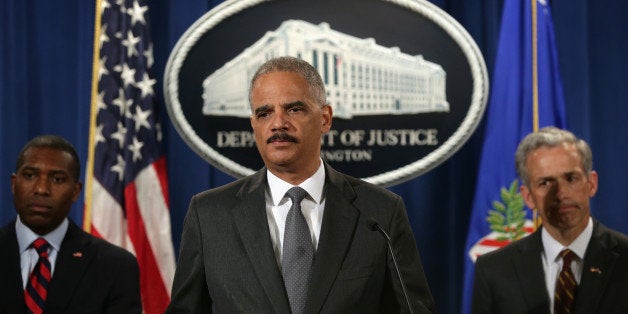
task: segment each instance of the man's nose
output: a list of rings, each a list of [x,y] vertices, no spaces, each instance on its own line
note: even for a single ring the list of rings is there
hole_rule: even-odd
[[[50,192],[50,183],[48,179],[44,176],[39,176],[41,177],[38,177],[35,183],[35,193],[39,195],[48,195]]]
[[[286,114],[280,111],[281,112],[276,112],[273,117],[272,124],[272,131],[285,130],[287,129],[288,120]]]
[[[567,194],[566,195],[566,190],[567,186],[566,183],[562,182],[559,180],[557,180],[554,185],[555,193],[557,199],[562,200]]]

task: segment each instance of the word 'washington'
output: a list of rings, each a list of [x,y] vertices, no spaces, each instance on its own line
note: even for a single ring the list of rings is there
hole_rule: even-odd
[[[332,130],[322,136],[321,141],[321,145],[325,147],[333,147],[340,145],[347,147],[356,147],[365,146],[370,147],[377,146],[381,147],[390,146],[434,146],[438,144],[437,129],[374,129],[370,130],[344,130],[342,131]],[[216,144],[218,148],[240,148],[251,147],[255,146],[253,133],[250,131],[218,131]]]

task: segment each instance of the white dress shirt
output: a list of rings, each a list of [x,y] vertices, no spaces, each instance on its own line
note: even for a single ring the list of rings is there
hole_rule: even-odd
[[[51,266],[51,278],[54,273],[56,258],[60,249],[61,244],[68,228],[68,222],[67,218],[55,229],[51,232],[43,236],[37,234],[23,224],[18,216],[15,227],[20,255],[20,262],[23,288],[25,289],[29,277],[40,256],[35,249],[31,246],[32,242],[41,237],[45,239],[50,245],[49,254],[48,258]]]
[[[294,186],[282,180],[267,170],[268,187],[266,190],[266,211],[273,247],[278,264],[281,266],[284,234],[286,218],[292,204],[289,198],[285,196],[286,192]],[[320,234],[325,202],[323,191],[325,179],[325,172],[322,160],[318,169],[310,178],[298,185],[305,190],[308,194],[301,203],[301,209],[309,228],[314,250],[316,251]]]
[[[554,314],[554,298],[556,281],[563,267],[563,261],[559,254],[563,250],[568,248],[576,254],[578,258],[572,261],[571,269],[574,275],[576,281],[579,285],[582,276],[583,262],[583,258],[592,235],[593,227],[593,223],[590,217],[589,222],[583,231],[569,246],[565,247],[549,235],[549,234],[543,227],[542,232],[542,241],[544,250],[542,256],[543,267],[544,269],[546,286],[548,290],[550,301],[550,312]]]

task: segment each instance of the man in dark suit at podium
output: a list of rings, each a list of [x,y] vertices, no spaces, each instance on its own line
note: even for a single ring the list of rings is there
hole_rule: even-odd
[[[335,171],[320,159],[320,137],[331,129],[332,109],[326,102],[324,86],[318,73],[310,64],[295,58],[283,57],[266,61],[252,79],[250,94],[251,119],[256,145],[266,166],[256,173],[227,185],[193,196],[185,221],[171,301],[167,313],[371,313],[393,313],[408,312],[408,307],[386,241],[373,227],[376,221],[390,236],[414,313],[431,313],[434,309],[434,304],[424,273],[402,199],[389,191]]]
[[[539,211],[543,224],[536,232],[501,249],[479,257],[476,264],[472,313],[582,313],[628,313],[628,237],[606,227],[590,216],[589,200],[596,193],[598,186],[598,175],[592,168],[592,153],[587,143],[577,138],[570,132],[552,127],[547,127],[525,137],[519,145],[516,154],[517,171],[523,183],[520,190],[526,205]]]
[[[72,204],[78,197],[83,185],[79,182],[80,164],[75,148],[64,139],[54,135],[43,135],[30,140],[19,154],[11,184],[14,202],[18,217],[0,230],[0,251],[3,255],[0,261],[0,313],[142,313],[139,286],[139,271],[135,256],[124,250],[86,233],[66,217]]]

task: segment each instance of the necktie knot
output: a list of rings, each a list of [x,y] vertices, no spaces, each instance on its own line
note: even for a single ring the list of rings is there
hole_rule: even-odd
[[[50,244],[43,238],[39,238],[32,242],[32,247],[36,250],[40,257],[48,257],[48,249],[50,248]]]
[[[576,259],[578,257],[577,256],[574,252],[569,249],[563,249],[565,250],[561,251],[559,255],[560,255],[563,261],[563,269],[568,268],[571,266],[572,261]]]
[[[296,186],[291,188],[287,191],[285,195],[290,198],[293,204],[300,204],[300,202],[308,195],[307,191],[300,187]]]

